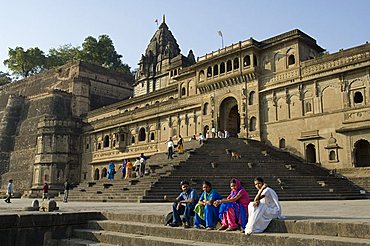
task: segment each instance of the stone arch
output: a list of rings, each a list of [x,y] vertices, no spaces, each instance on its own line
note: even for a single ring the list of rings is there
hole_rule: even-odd
[[[165,141],[168,140],[169,136],[169,126],[168,122],[162,122],[161,125],[161,141]]]
[[[105,147],[109,147],[109,135],[105,135],[104,137],[103,144],[104,149]]]
[[[145,141],[146,139],[146,131],[144,127],[141,127],[139,131],[138,140],[139,141]]]
[[[239,69],[239,59],[237,56],[235,59],[234,57],[233,64],[233,68],[234,70]]]
[[[285,138],[281,138],[279,141],[279,148],[284,148],[282,149],[286,148],[286,142]]]
[[[196,93],[196,89],[195,82],[192,80],[190,80],[188,84],[188,94],[189,96],[197,94]]]
[[[219,73],[218,64],[215,64],[213,67],[213,76],[217,76]]]
[[[290,118],[297,118],[302,116],[301,105],[302,105],[300,99],[299,101],[299,97],[297,95],[293,95],[290,97],[289,104],[289,112]]]
[[[255,104],[254,103],[255,97],[255,91],[251,91],[249,94],[248,100],[248,104],[251,105]]]
[[[341,100],[338,99],[341,98],[340,92],[338,87],[338,89],[331,86],[327,86],[329,87],[324,88],[322,92],[322,106],[323,112],[329,112],[335,110],[341,109],[342,107]]]
[[[187,88],[183,87],[181,89],[181,97],[187,96],[186,95],[186,89]]]
[[[104,167],[102,170],[101,174],[101,178],[103,178],[107,177],[108,173],[107,172],[107,168]]]
[[[204,70],[201,70],[199,73],[199,81],[203,81],[205,77]]]
[[[207,138],[210,136],[207,136],[207,133],[209,129],[209,126],[207,125],[205,125],[203,129],[203,136],[206,136]]]
[[[232,69],[232,61],[231,60],[227,60],[226,65],[226,72],[230,72]]]
[[[282,98],[282,97],[278,99],[277,104],[277,120],[281,120],[288,119],[288,110],[285,98]]]
[[[252,131],[256,131],[257,124],[257,120],[255,116],[254,116],[252,117],[251,118],[249,124],[249,130]]]
[[[311,113],[313,113],[314,106],[313,103],[313,96],[312,92],[308,90],[304,94],[304,105],[303,103],[304,114]]]
[[[212,76],[212,67],[211,66],[207,68],[207,78],[213,77]]]
[[[296,62],[295,53],[293,48],[291,48],[287,50],[286,57],[288,58],[286,58],[287,60],[286,61],[287,67],[294,65]]]
[[[100,172],[98,168],[96,168],[94,172],[94,180],[99,180],[100,176]]]
[[[335,150],[330,150],[329,155],[329,160],[332,161],[336,160],[336,154]]]
[[[210,103],[206,102],[203,107],[203,115],[208,115],[209,111],[209,104]]]
[[[240,115],[238,109],[238,103],[237,101],[234,97],[231,96],[224,98],[220,105],[219,111],[220,121],[219,129],[217,130],[227,130],[230,134],[230,136],[237,136],[238,133],[240,133]]]
[[[354,166],[357,167],[369,167],[370,165],[370,145],[369,141],[362,139],[360,140],[358,140],[354,145]]]
[[[251,60],[249,55],[246,55],[243,60],[243,66],[245,67],[249,67],[251,64]]]
[[[220,67],[220,74],[224,74],[226,70],[225,63],[226,62],[221,62]]]
[[[305,151],[306,157],[306,161],[312,163],[316,163],[316,149],[314,144],[311,143],[307,145]]]
[[[152,132],[150,134],[150,141],[154,141],[155,139],[155,134],[156,133]]]

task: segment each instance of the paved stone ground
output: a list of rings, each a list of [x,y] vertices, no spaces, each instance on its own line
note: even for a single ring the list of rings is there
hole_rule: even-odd
[[[309,219],[328,220],[365,221],[370,222],[370,200],[338,200],[336,201],[285,201],[281,202],[283,210],[283,215],[288,219]],[[168,213],[171,209],[171,203],[125,203],[81,202],[70,202],[66,203],[58,202],[60,208],[58,212],[98,211],[122,212],[126,213],[163,215]],[[8,204],[3,201],[0,202],[0,214],[29,213],[42,213],[40,212],[31,212],[23,211],[23,208],[27,206],[31,206],[32,199],[13,199],[11,204]]]

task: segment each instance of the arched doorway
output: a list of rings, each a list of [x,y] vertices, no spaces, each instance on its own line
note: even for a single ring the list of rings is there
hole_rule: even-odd
[[[209,127],[207,124],[205,127],[204,125],[203,136],[206,136],[206,138],[209,138],[210,136],[209,137],[207,133],[209,132]]]
[[[96,168],[94,174],[94,180],[99,180],[100,174],[99,170],[100,169]]]
[[[102,170],[101,174],[101,178],[103,178],[107,177],[107,169],[104,167]]]
[[[240,133],[240,115],[238,109],[238,105],[236,99],[232,97],[228,97],[222,101],[221,106],[220,104],[219,126],[218,130],[227,130],[230,134],[230,136],[237,136],[238,133]]]
[[[370,143],[366,140],[362,140],[364,139],[357,141],[354,146],[354,163],[355,167],[369,167],[370,165]]]
[[[315,145],[311,144],[308,144],[306,147],[306,152],[305,150],[306,156],[306,158],[307,162],[314,163],[316,163],[316,152]]]

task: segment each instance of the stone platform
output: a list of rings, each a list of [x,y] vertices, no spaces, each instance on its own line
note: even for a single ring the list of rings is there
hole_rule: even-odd
[[[26,236],[31,239],[33,230],[40,232],[42,227],[58,227],[60,232],[65,233],[66,236],[56,239],[46,233],[43,239],[39,235],[39,245],[58,245],[62,246],[81,245],[213,245],[370,245],[370,200],[313,201],[281,201],[285,220],[274,220],[266,233],[255,235],[249,237],[237,232],[224,232],[177,228],[163,227],[163,216],[171,210],[171,203],[152,203],[148,204],[120,203],[108,203],[80,202],[58,203],[59,211],[53,212],[35,212],[23,211],[23,208],[31,204],[32,199],[13,199],[11,204],[0,202],[0,236],[1,242],[9,242],[4,245],[28,245],[29,240],[20,240],[16,243],[11,243],[7,237],[21,237]],[[15,219],[22,230],[27,230],[28,234],[20,233],[14,227],[12,234],[4,233],[11,228],[3,223],[8,223]]]

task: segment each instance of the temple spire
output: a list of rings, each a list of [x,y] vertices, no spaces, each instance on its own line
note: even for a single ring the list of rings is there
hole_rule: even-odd
[[[163,18],[162,23],[165,23],[165,15],[163,13]]]

